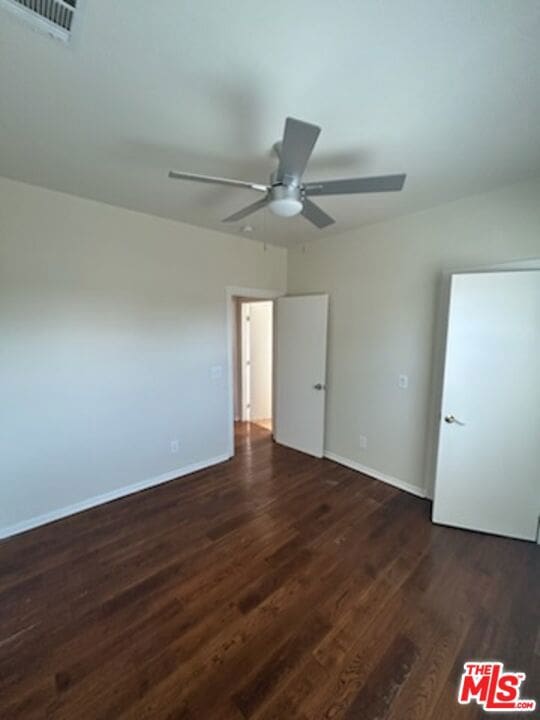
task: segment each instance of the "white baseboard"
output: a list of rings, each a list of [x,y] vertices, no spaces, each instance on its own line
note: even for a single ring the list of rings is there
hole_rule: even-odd
[[[362,473],[371,477],[389,484],[399,489],[403,490],[419,497],[426,498],[426,491],[419,487],[380,472],[349,459],[336,454],[329,451],[325,451],[324,455],[328,459]]]
[[[223,462],[229,459],[228,453],[213,458],[188,465],[181,468],[169,471],[161,475],[126,486],[111,491],[49,512],[0,529],[0,540],[16,535],[34,528],[112,501],[193,473]]]

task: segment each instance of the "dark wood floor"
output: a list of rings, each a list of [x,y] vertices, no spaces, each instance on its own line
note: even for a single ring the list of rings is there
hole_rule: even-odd
[[[528,671],[525,697],[540,697],[533,675],[538,669],[539,553],[535,545],[431,525],[428,503],[328,461],[317,460],[273,444],[266,429],[241,424],[237,432],[238,452],[233,461],[44,527],[0,544],[0,717],[6,720],[45,718],[77,720],[153,718],[211,720],[273,719],[419,720],[481,717],[477,709],[457,706],[456,689],[462,663],[468,659],[502,659],[511,669]]]

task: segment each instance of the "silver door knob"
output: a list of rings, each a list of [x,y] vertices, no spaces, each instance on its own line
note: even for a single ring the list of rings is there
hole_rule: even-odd
[[[449,424],[457,424],[463,426],[465,425],[465,423],[459,420],[453,415],[448,415],[444,417],[445,422]]]
[[[325,389],[325,385],[321,384],[322,383],[318,383],[314,385],[313,388],[319,391],[323,390]]]

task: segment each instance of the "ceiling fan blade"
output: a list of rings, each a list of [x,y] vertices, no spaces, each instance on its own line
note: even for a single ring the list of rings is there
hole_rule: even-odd
[[[216,177],[184,172],[170,171],[168,176],[172,179],[179,179],[211,184],[216,184],[247,188],[263,192],[268,192],[269,187],[266,185],[238,180]]]
[[[335,223],[334,219],[323,211],[320,207],[307,198],[304,198],[303,205],[302,215],[317,227],[321,229]]]
[[[257,201],[242,209],[222,220],[222,222],[235,222],[242,219],[247,216],[266,206],[268,202],[268,198],[266,197]]]
[[[315,182],[306,183],[304,189],[306,195],[315,196],[366,193],[379,192],[400,191],[403,187],[407,175],[404,174],[359,178],[354,178]]]
[[[276,180],[287,183],[292,182],[299,184],[321,130],[319,127],[293,118],[287,117],[285,125],[283,139],[279,148],[279,154],[280,160],[276,176]]]

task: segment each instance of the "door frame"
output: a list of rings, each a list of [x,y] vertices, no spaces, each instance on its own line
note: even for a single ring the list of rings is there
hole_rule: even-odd
[[[238,286],[228,286],[225,288],[226,302],[227,350],[227,404],[228,434],[227,453],[230,459],[234,456],[234,367],[233,363],[234,345],[236,341],[234,330],[235,326],[234,312],[235,306],[235,298],[241,298],[257,300],[266,300],[273,301],[287,294],[285,290],[250,288]],[[274,395],[274,382],[272,391]],[[275,353],[275,346],[273,352]]]

